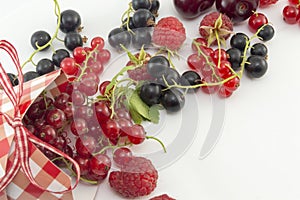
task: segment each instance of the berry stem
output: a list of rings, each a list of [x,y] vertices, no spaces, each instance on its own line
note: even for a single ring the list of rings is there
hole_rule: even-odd
[[[61,14],[59,5],[57,1],[58,0],[53,0],[55,5],[54,11],[56,16],[57,16],[58,20],[57,19],[57,24],[56,29],[54,34],[49,41],[45,45],[41,46],[35,45],[38,47],[30,56],[22,65],[21,68],[24,68],[25,65],[31,62],[35,67],[36,65],[33,61],[34,56],[39,52],[43,50],[53,43],[54,39],[56,39],[58,34],[59,29],[61,22]]]
[[[166,151],[167,153],[166,148],[162,141],[157,138],[153,136],[146,136],[146,139],[152,139],[158,142],[159,142],[162,147],[164,152],[166,153]]]

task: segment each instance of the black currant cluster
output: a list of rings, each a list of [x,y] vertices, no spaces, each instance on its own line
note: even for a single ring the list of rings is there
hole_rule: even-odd
[[[60,25],[59,29],[65,34],[64,43],[66,49],[58,49],[53,52],[51,59],[46,58],[40,59],[36,65],[36,71],[29,71],[24,74],[24,82],[31,80],[48,73],[54,71],[56,67],[60,67],[60,64],[63,59],[70,56],[70,51],[72,52],[75,48],[79,46],[83,46],[83,39],[79,32],[81,28],[81,17],[76,11],[72,10],[66,10],[61,13],[60,18]],[[30,40],[32,47],[37,51],[46,51],[52,44],[52,40],[57,38],[52,38],[45,30],[40,30],[33,33]],[[18,79],[16,75],[8,73],[10,79],[13,86],[18,85]],[[32,60],[29,61],[32,62]]]
[[[201,83],[201,77],[197,72],[193,71],[187,71],[180,75],[178,71],[171,67],[170,63],[166,57],[161,55],[152,56],[146,65],[147,71],[153,79],[150,81],[145,81],[141,87],[139,91],[140,98],[149,106],[152,106],[157,104],[161,104],[167,111],[172,112],[176,112],[180,110],[184,106],[185,102],[185,89],[180,89],[180,86],[190,86],[197,85]],[[188,92],[194,92],[200,87],[192,89],[188,89]]]
[[[160,6],[159,0],[132,0],[129,4],[129,8],[123,15],[121,19],[122,23],[120,27],[115,28],[109,32],[108,39],[110,45],[118,51],[122,51],[123,50],[122,46],[128,49],[132,43],[133,48],[140,49],[142,46],[147,47],[151,44],[152,39],[151,30],[149,27],[153,27],[155,24],[155,20],[158,15],[158,11]]]
[[[239,32],[235,34],[231,37],[230,42],[231,47],[226,52],[228,56],[228,60],[231,64],[233,70],[237,71],[240,70],[244,57],[244,53],[250,48],[250,54],[247,58],[245,64],[245,69],[248,75],[252,78],[259,78],[263,76],[266,72],[268,68],[267,57],[268,59],[268,50],[267,46],[263,43],[259,42],[254,44],[250,47],[250,40],[248,36],[244,33]],[[275,33],[274,29],[271,25],[267,24],[260,28],[256,34],[259,40],[263,42],[267,42],[273,38]]]

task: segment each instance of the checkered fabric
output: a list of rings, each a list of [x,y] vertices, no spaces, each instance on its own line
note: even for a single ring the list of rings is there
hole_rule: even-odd
[[[53,191],[62,191],[71,188],[71,178],[57,167],[37,149],[34,145],[30,145],[30,161],[29,161],[32,172],[35,179],[41,186]],[[6,200],[10,199],[19,200],[34,200],[38,199],[43,200],[57,200],[55,199],[69,200],[73,199],[72,192],[68,192],[63,194],[54,194],[43,191],[32,184],[30,182],[26,177],[23,171],[20,170],[12,181],[8,186],[0,195],[0,200]],[[56,96],[59,93],[64,90],[66,83],[66,79],[64,75],[60,75],[60,70],[59,70],[37,78],[32,81],[24,83],[23,95],[21,101],[21,112],[22,118],[31,104],[44,89],[49,90],[51,94]],[[10,162],[13,158],[14,144],[13,140],[14,134],[14,130],[8,124],[2,116],[0,116],[0,178],[3,177]],[[0,90],[0,111],[4,112],[12,116],[12,105],[4,92]]]

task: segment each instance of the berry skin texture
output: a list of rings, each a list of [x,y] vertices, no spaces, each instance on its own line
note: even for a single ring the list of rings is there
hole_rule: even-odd
[[[142,157],[134,157],[128,162],[124,163],[120,171],[114,171],[110,173],[109,177],[109,181],[110,185],[113,189],[124,197],[129,198],[133,198],[148,195],[156,188],[158,176],[158,172],[153,165],[150,160]]]
[[[253,13],[255,14],[251,15],[248,21],[248,25],[249,29],[252,33],[256,33],[257,30],[263,25],[268,23],[268,19],[267,18],[263,13]]]
[[[265,25],[259,32],[257,35],[259,36],[259,39],[265,42],[271,40],[274,36],[275,32],[274,28],[270,25]]]
[[[175,199],[171,197],[166,194],[162,194],[164,195],[155,196],[157,197],[153,197],[149,200],[175,200]]]
[[[47,32],[43,31],[36,31],[31,37],[31,44],[34,49],[38,49],[38,47],[41,47],[47,44],[51,39],[51,37]],[[50,45],[49,45],[44,49],[42,50],[44,50],[48,49]]]
[[[277,3],[278,0],[260,0],[259,3],[259,7],[263,8],[266,7],[267,7],[273,4]]]
[[[178,50],[182,45],[186,39],[186,32],[184,27],[182,23],[175,17],[169,16],[171,17],[166,17],[159,20],[157,24],[154,28],[152,39],[152,40],[156,45],[163,46],[171,50]]]
[[[225,41],[230,35],[233,30],[233,24],[229,17],[227,15],[219,13],[220,12],[213,12],[204,16],[204,17],[200,23],[199,30],[199,32],[202,37],[206,38],[208,42],[208,47],[212,44],[216,44],[217,40],[215,33],[215,31],[218,35],[221,41]]]
[[[300,15],[299,17],[299,10],[295,7],[297,6],[290,5],[286,5],[288,6],[285,6],[282,12],[283,16],[283,19],[286,23],[291,24],[296,24],[299,19]]]
[[[266,72],[268,68],[268,64],[264,57],[253,55],[255,56],[249,56],[245,65],[245,69],[249,75],[250,77],[255,78],[259,78],[263,76]]]

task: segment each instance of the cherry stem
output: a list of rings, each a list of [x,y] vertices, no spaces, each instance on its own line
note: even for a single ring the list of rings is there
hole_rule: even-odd
[[[58,18],[57,23],[56,29],[54,34],[51,38],[45,45],[41,46],[35,45],[38,47],[30,56],[22,65],[21,68],[24,68],[25,65],[31,62],[35,67],[36,65],[33,61],[34,56],[39,52],[43,50],[52,44],[55,38],[56,40],[58,33],[61,22],[61,14],[59,5],[57,1],[58,0],[53,0],[55,4],[54,12],[57,17]]]
[[[167,153],[166,148],[162,141],[157,138],[153,136],[146,136],[146,139],[152,139],[158,142],[159,142],[162,147],[164,152],[166,153],[166,151]]]

